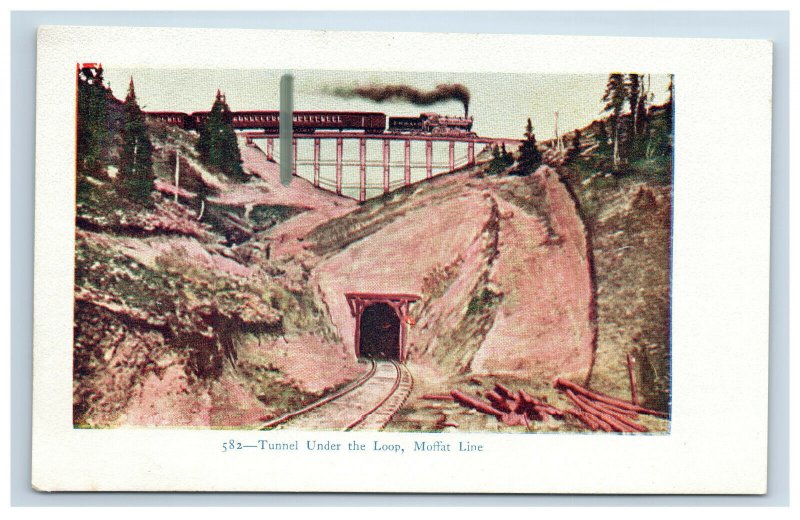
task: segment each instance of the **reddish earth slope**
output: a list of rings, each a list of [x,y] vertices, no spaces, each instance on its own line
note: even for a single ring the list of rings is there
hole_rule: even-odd
[[[417,321],[409,336],[411,360],[428,358],[449,372],[506,373],[522,377],[563,375],[585,379],[590,371],[594,344],[592,282],[585,230],[568,191],[553,170],[543,166],[532,178],[477,179],[466,174],[443,176],[379,206],[360,208],[338,223],[323,226],[316,235],[326,233],[340,236],[339,248],[328,246],[326,258],[313,269],[311,281],[318,285],[325,304],[347,350],[354,352],[354,321],[345,302],[344,292],[411,292],[423,297],[410,308]],[[528,197],[541,199],[538,212],[519,201]],[[510,184],[516,191],[517,197],[507,197]]]
[[[547,216],[555,237],[547,235],[540,219],[508,203],[501,205],[501,210],[513,216],[503,220],[500,227],[500,248],[494,278],[504,296],[493,325],[472,364],[473,371],[484,373],[512,372],[558,374],[585,378],[591,365],[595,333],[592,321],[592,284],[585,229],[570,195],[553,170],[545,167],[536,172],[533,181],[543,185],[549,212]]]

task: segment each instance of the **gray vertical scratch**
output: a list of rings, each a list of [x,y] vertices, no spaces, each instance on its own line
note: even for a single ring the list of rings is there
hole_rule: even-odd
[[[291,183],[293,166],[292,162],[294,157],[293,148],[293,75],[289,73],[282,75],[280,81],[280,106],[279,127],[280,149],[280,179],[282,184],[287,186]]]

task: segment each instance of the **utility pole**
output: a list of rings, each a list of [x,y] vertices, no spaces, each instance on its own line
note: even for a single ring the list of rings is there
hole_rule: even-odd
[[[559,112],[555,110],[555,130],[554,145],[554,149],[558,152],[563,152],[564,147],[563,146],[563,142],[559,134],[558,124]]]

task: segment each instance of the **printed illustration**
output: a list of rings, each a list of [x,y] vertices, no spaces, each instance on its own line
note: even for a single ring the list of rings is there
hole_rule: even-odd
[[[549,433],[669,433],[671,384],[670,303],[673,155],[673,76],[628,71],[605,74],[508,74],[302,70],[294,72],[291,157],[281,157],[280,71],[137,68],[81,62],[77,67],[75,282],[73,378],[73,419],[75,428],[151,427]],[[293,176],[288,186],[280,181],[280,164],[290,163]]]

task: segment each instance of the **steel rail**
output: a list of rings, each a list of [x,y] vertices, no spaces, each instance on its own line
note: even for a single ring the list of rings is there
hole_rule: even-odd
[[[304,407],[294,411],[285,414],[275,419],[269,421],[261,425],[260,429],[265,430],[283,423],[297,416],[301,415],[319,407],[327,403],[343,396],[362,386],[365,382],[372,378],[377,370],[377,365],[375,361],[370,359],[371,364],[369,369],[357,379],[351,382],[343,388]]]
[[[397,376],[390,392],[375,406],[360,416],[357,420],[350,424],[345,429],[345,431],[349,431],[363,422],[372,414],[375,412],[395,394],[401,383],[402,377],[402,372],[399,363],[393,360],[390,360],[397,372]]]

